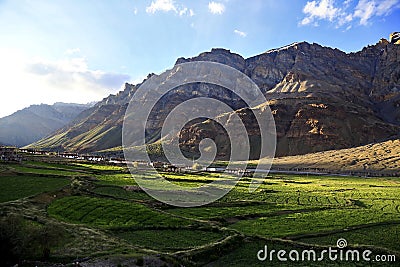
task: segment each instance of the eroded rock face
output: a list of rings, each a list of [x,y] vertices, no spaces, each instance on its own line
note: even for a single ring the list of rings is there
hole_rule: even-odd
[[[400,32],[394,32],[390,34],[390,42],[394,44],[400,44]]]
[[[276,156],[294,155],[327,150],[352,147],[374,142],[385,139],[396,134],[400,129],[398,126],[389,124],[376,117],[373,111],[344,103],[336,102],[321,98],[314,98],[292,99],[286,98],[268,102],[275,120],[277,137],[278,139]],[[193,150],[204,137],[212,138],[223,135],[223,131],[209,131],[216,128],[211,120],[205,123],[198,123],[182,131],[182,136],[191,134],[191,139],[182,138],[181,144],[187,147],[187,150]],[[252,117],[250,109],[245,109],[240,112],[242,119],[247,127],[250,139],[257,140],[260,134],[257,125]],[[229,148],[225,144],[226,150],[219,150],[221,156],[229,155]],[[253,151],[257,151],[258,142],[251,143]],[[263,113],[262,106],[252,111]],[[250,155],[255,159],[257,155],[255,152]]]
[[[275,118],[277,131],[277,156],[292,155],[325,150],[352,147],[391,138],[400,133],[400,46],[383,39],[376,44],[366,47],[355,53],[345,53],[340,50],[304,42],[296,43],[246,59],[225,49],[214,49],[189,59],[179,58],[175,64],[194,61],[211,61],[226,64],[246,74],[258,85],[269,101],[264,105],[269,105]],[[51,147],[56,144],[65,149],[79,151],[95,151],[106,148],[121,146],[121,127],[125,109],[127,104],[139,85],[126,84],[125,89],[116,95],[111,95],[79,117],[74,124],[57,132],[59,139],[52,137],[41,142],[42,147]],[[256,123],[250,113],[236,97],[220,87],[206,84],[189,84],[180,89],[178,94],[169,95],[162,99],[158,113],[153,115],[151,123],[153,132],[158,133],[162,123],[162,119],[176,105],[196,95],[217,98],[225,102],[235,109],[240,109],[241,116],[253,141],[254,152],[259,144],[259,134]],[[180,135],[181,149],[191,152],[196,152],[196,148],[201,140],[207,137],[215,138],[219,143],[220,158],[229,155],[228,143],[222,130],[211,122],[195,123],[185,128]],[[251,156],[256,157],[255,151]]]
[[[245,67],[244,71],[263,91],[268,99],[272,99],[269,103],[275,119],[277,130],[277,156],[293,155],[326,150],[352,147],[382,140],[396,136],[400,131],[400,79],[399,70],[400,66],[399,47],[390,43],[383,38],[375,45],[369,46],[358,52],[347,54],[339,50],[321,46],[317,44],[297,43],[278,49],[268,51],[262,54],[245,60]],[[203,138],[220,136],[224,133],[209,131],[215,128],[212,122],[197,124],[183,130],[182,137],[191,134],[192,138],[181,138],[181,145],[192,152]],[[258,135],[255,122],[245,114],[242,118],[248,127],[249,136],[256,139]],[[219,152],[222,157],[228,154],[229,150]],[[258,146],[257,141],[251,145]],[[223,143],[219,148],[227,146]]]

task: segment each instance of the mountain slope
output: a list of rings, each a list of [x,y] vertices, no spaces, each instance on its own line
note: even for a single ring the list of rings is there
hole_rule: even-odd
[[[71,151],[92,152],[117,146],[121,146],[122,127],[125,111],[130,100],[137,88],[137,86],[125,84],[125,89],[116,95],[111,95],[90,108],[84,111],[80,114],[69,124],[64,127],[57,130],[53,135],[29,145],[28,147],[64,151],[62,150]]]
[[[56,103],[52,105],[40,104],[42,105],[34,105],[16,112],[11,115],[0,119],[0,142],[4,144],[20,147],[27,145],[40,139],[50,134],[57,129],[65,125],[75,118],[79,113],[88,108],[88,105],[76,104]]]
[[[175,64],[193,61],[213,61],[229,65],[241,71],[251,78],[260,88],[268,100],[267,104],[273,112],[277,129],[277,156],[302,154],[332,149],[348,148],[398,137],[400,131],[400,47],[383,39],[376,44],[367,47],[356,53],[345,53],[340,50],[304,42],[292,44],[282,48],[271,50],[256,56],[246,59],[225,49],[214,49],[189,59],[179,58]],[[56,134],[33,145],[40,148],[90,152],[121,146],[121,132],[124,112],[130,99],[139,85],[126,84],[125,89],[116,95],[109,96],[81,116],[72,125],[59,130]],[[194,96],[192,92],[196,91],[197,96],[203,96],[217,98],[222,100],[239,111],[254,141],[252,145],[256,148],[259,136],[251,116],[251,112],[263,112],[261,107],[246,108],[226,90],[217,86],[208,84],[191,84],[182,87],[163,98],[154,117],[152,132],[158,134],[163,119],[177,104]],[[221,134],[210,122],[204,123],[195,123],[182,130],[181,140],[182,149],[194,153],[201,139],[209,137],[214,139]],[[221,155],[227,155],[227,151],[219,151]],[[153,141],[158,140],[154,135]]]
[[[273,164],[275,168],[291,169],[294,170],[304,168],[313,168],[324,169],[334,171],[350,171],[375,172],[391,174],[400,172],[400,139],[396,139],[383,142],[370,144],[358,147],[338,150],[334,150],[319,152],[310,154],[275,158]]]
[[[353,147],[397,137],[400,129],[399,126],[386,123],[380,119],[372,112],[364,108],[341,102],[336,102],[324,98],[308,97],[309,98],[282,99],[269,101],[264,105],[269,105],[274,115],[278,140],[276,150],[276,156],[296,155],[320,151]],[[192,138],[181,138],[181,146],[183,150],[195,153],[200,141],[206,137],[215,139],[216,136],[220,136],[224,133],[221,131],[210,131],[210,129],[218,129],[212,121],[207,121],[200,123],[194,124],[187,129],[183,129],[181,136],[187,136],[191,133]],[[237,111],[247,127],[250,139],[257,140],[260,134],[256,124],[252,122],[252,117],[251,112],[263,114],[266,110],[262,105],[251,109],[244,109]],[[252,144],[254,152],[259,144],[259,140]],[[229,149],[220,151],[221,154],[229,155]],[[257,154],[253,154],[250,158],[257,158]],[[223,115],[229,117],[231,113]]]

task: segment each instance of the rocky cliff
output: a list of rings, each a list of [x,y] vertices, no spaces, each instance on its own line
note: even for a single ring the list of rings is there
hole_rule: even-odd
[[[400,115],[399,101],[400,63],[400,47],[383,39],[376,44],[365,48],[361,52],[347,54],[339,50],[321,46],[317,44],[297,43],[278,49],[268,51],[262,54],[245,60],[244,71],[264,91],[267,98],[271,100],[268,104],[273,112],[277,128],[277,135],[278,139],[277,156],[302,154],[311,152],[352,147],[395,137],[399,134]],[[189,150],[193,150],[206,135],[200,133],[208,126],[203,123],[191,126],[197,129],[188,129],[196,138],[189,141],[182,138],[184,146]],[[206,60],[218,61],[219,56],[213,57],[211,52],[189,60],[203,60],[207,54]],[[243,121],[251,121],[245,114]]]
[[[400,131],[400,46],[383,39],[376,44],[369,46],[356,53],[345,53],[340,50],[304,42],[296,43],[278,49],[274,49],[253,57],[245,59],[241,56],[224,49],[214,49],[192,58],[179,58],[175,64],[193,61],[211,61],[226,64],[246,74],[258,85],[269,101],[264,104],[270,106],[276,122],[278,142],[277,147],[277,155],[293,155],[326,150],[352,147],[396,137]],[[116,95],[109,96],[79,117],[72,126],[59,130],[56,134],[33,145],[39,147],[91,152],[121,146],[121,129],[124,112],[130,99],[139,85],[126,84],[125,89]],[[171,109],[183,101],[192,97],[194,92],[199,96],[207,96],[222,100],[239,111],[245,123],[252,141],[253,157],[257,156],[257,147],[259,143],[259,135],[251,112],[263,112],[262,106],[248,108],[226,89],[207,84],[190,84],[177,89],[165,96],[159,104],[153,125],[151,142],[156,142],[162,120]],[[199,141],[206,137],[220,140],[219,155],[225,155],[229,153],[223,131],[210,121],[200,123],[193,123],[184,129],[180,136],[181,147],[185,151],[196,153]]]

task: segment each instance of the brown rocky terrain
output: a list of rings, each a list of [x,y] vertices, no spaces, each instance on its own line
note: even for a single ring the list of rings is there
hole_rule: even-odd
[[[400,172],[400,139],[395,139],[384,142],[366,145],[358,147],[345,149],[325,151],[309,154],[274,158],[273,168],[277,169],[279,168],[288,170],[305,169],[311,169],[321,170],[349,172],[353,171],[358,172],[370,172],[371,174],[378,173],[382,175],[389,175]]]
[[[277,129],[277,156],[302,154],[311,152],[352,147],[375,142],[396,137],[399,133],[399,108],[400,50],[398,45],[394,45],[383,39],[378,44],[364,48],[361,52],[347,54],[338,50],[320,46],[316,44],[298,43],[279,49],[268,51],[263,54],[246,60],[245,73],[256,82],[269,100],[268,104],[273,112]],[[193,135],[198,138],[182,142],[187,146],[195,147],[206,135],[202,131],[209,132],[207,125],[203,124],[193,125],[196,129],[188,129],[191,133],[201,132]],[[243,120],[248,122],[247,125],[252,125],[251,119],[244,115]],[[204,60],[205,55],[201,54],[201,59]]]
[[[400,132],[400,46],[382,39],[377,44],[369,46],[356,53],[347,53],[334,49],[304,42],[296,43],[246,59],[225,49],[214,49],[189,59],[179,58],[175,64],[193,61],[212,61],[229,65],[248,75],[260,88],[268,100],[264,105],[269,105],[274,115],[277,131],[277,156],[304,154],[312,152],[353,147],[396,138]],[[59,130],[55,134],[32,145],[40,148],[87,152],[92,152],[121,146],[121,133],[123,117],[127,104],[139,85],[126,84],[125,89],[117,94],[109,96],[92,108],[81,114],[72,124]],[[222,100],[238,111],[246,125],[252,143],[252,157],[256,159],[259,142],[259,132],[251,112],[264,112],[262,106],[248,108],[225,88],[207,84],[190,84],[177,89],[163,98],[154,117],[158,119],[152,125],[152,142],[156,142],[162,120],[170,110],[178,104],[196,95],[216,98]],[[183,150],[194,153],[198,144],[203,138],[208,137],[219,140],[219,156],[223,157],[229,154],[229,146],[222,130],[211,121],[194,123],[185,128],[180,135],[181,146]]]

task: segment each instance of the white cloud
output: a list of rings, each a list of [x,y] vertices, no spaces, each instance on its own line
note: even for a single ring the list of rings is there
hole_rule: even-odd
[[[194,16],[195,14],[193,10],[191,9],[186,8],[188,7],[184,7],[180,9],[179,12],[179,16],[183,16],[186,15],[190,17]]]
[[[352,21],[354,17],[352,16],[354,15],[350,14],[343,13],[339,16],[338,21],[337,28],[349,23],[350,22]],[[347,27],[349,30],[351,27],[350,28]]]
[[[107,72],[100,70],[93,70],[89,69],[85,58],[69,58],[57,61],[50,61],[39,59],[34,60],[26,65],[25,70],[28,74],[32,74],[38,78],[41,79],[49,85],[54,86],[55,89],[62,90],[74,88],[83,88],[87,91],[94,90],[94,91],[101,90],[107,91],[113,88],[119,88],[121,84],[130,79],[128,75]]]
[[[302,25],[306,25],[312,23],[316,19],[325,19],[331,21],[338,15],[339,9],[335,7],[334,8],[334,4],[333,0],[322,0],[318,2],[316,1],[307,2],[304,8],[303,9],[303,13],[307,15],[306,16],[301,22]]]
[[[343,4],[345,8],[349,7],[349,6],[353,0],[345,0]]]
[[[367,25],[369,19],[374,15],[375,9],[375,1],[360,0],[356,8],[354,13],[354,17],[359,18],[360,18],[360,24],[363,25]]]
[[[234,33],[240,36],[241,37],[246,37],[247,35],[247,33],[236,29],[235,28]]]
[[[174,0],[157,0],[151,2],[150,6],[146,7],[146,12],[152,14],[153,14],[160,11],[167,12],[171,12],[171,11],[179,15],[179,16],[183,16],[186,15],[191,17],[195,15],[194,11],[182,5],[177,5]]]
[[[138,9],[136,7],[133,9],[133,12],[136,16],[138,13]]]
[[[400,8],[399,4],[400,0],[359,0],[354,2],[353,0],[346,0],[342,2],[333,0],[316,0],[312,1],[308,1],[304,7],[303,12],[306,16],[300,21],[299,25],[317,25],[318,20],[325,20],[335,24],[337,29],[343,26],[350,30],[350,23],[358,20],[360,25],[368,25],[373,18],[379,16],[385,16],[390,14],[395,9]]]
[[[125,82],[130,80],[130,76],[125,74],[108,72],[101,70],[94,70],[89,67],[86,59],[79,57],[66,58],[54,61],[46,60],[38,58],[34,59],[30,59],[24,55],[21,51],[14,49],[0,49],[0,72],[3,74],[0,80],[0,87],[3,88],[2,93],[2,107],[0,110],[0,117],[6,116],[18,110],[33,104],[38,104],[42,103],[51,104],[55,102],[66,102],[85,103],[93,101],[100,100],[109,94],[118,91]]]
[[[360,24],[363,25],[368,25],[370,19],[374,17],[375,16],[385,16],[389,14],[394,8],[399,8],[399,6],[395,6],[400,2],[399,0],[385,0],[377,2],[373,0],[367,1],[369,0],[360,0],[357,5],[355,9],[354,16],[355,17],[360,19]]]
[[[150,6],[147,7],[146,10],[147,13],[151,13],[153,14],[158,11],[162,11],[167,12],[171,11],[178,12],[174,1],[172,0],[155,0],[157,1],[152,1]]]
[[[300,23],[302,25],[307,25],[311,23],[312,23],[313,20],[309,17],[305,17]]]
[[[188,11],[188,10],[186,7],[184,8],[179,11],[179,15],[181,16],[185,15]]]
[[[379,16],[388,15],[393,9],[400,1],[398,0],[383,0],[385,1],[380,1],[378,5],[377,4],[376,14]],[[399,6],[396,7],[399,8]]]
[[[221,15],[223,12],[224,14],[225,8],[224,4],[215,2],[209,2],[208,7],[209,11],[213,14],[217,14]]]

